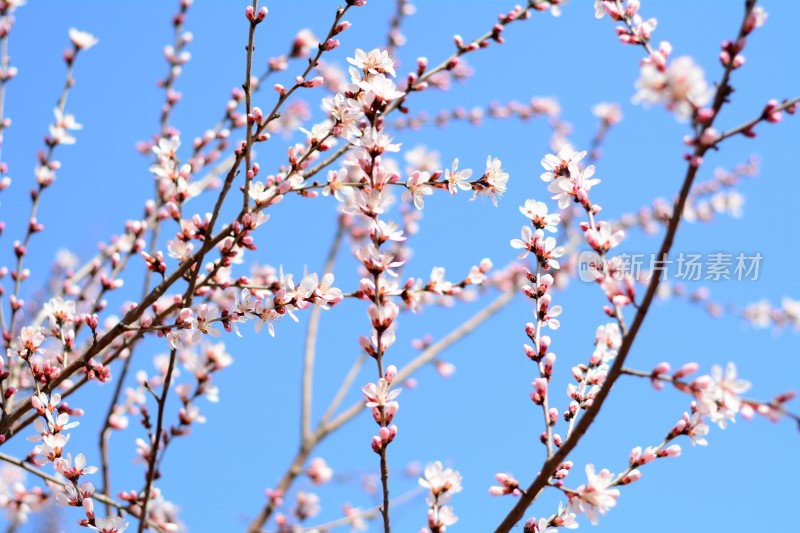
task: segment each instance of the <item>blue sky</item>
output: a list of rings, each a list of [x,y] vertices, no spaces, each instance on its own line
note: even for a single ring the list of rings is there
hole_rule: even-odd
[[[80,56],[68,108],[84,126],[74,147],[60,147],[57,156],[63,167],[53,188],[45,193],[39,219],[47,227],[30,245],[28,291],[44,283],[56,250],[67,247],[84,259],[131,217],[137,217],[152,188],[149,160],[136,153],[133,145],[156,132],[163,95],[154,84],[167,73],[161,50],[171,39],[172,2],[37,2],[19,9],[8,52],[21,73],[8,86],[5,114],[13,119],[2,149],[14,185],[0,196],[0,216],[6,223],[0,254],[4,265],[12,258],[11,243],[25,231],[36,152],[47,129],[63,79],[62,55],[70,26],[95,33],[101,44]],[[591,193],[610,219],[676,193],[685,170],[682,139],[689,129],[661,108],[644,109],[630,104],[642,49],[618,44],[611,21],[595,19],[589,2],[572,1],[558,20],[545,13],[506,29],[506,42],[467,57],[476,75],[446,93],[419,93],[411,102],[413,113],[539,97],[558,97],[577,148],[586,148],[597,126],[590,107],[601,101],[619,101],[626,119],[610,132],[596,171],[602,182]],[[458,366],[455,376],[445,380],[428,367],[418,374],[419,387],[402,393],[398,437],[389,450],[395,496],[416,485],[401,472],[409,462],[440,460],[462,472],[465,488],[452,502],[460,521],[452,531],[491,531],[515,501],[488,497],[495,472],[509,471],[526,485],[535,475],[545,451],[538,441],[541,413],[527,398],[536,371],[520,350],[532,305],[520,298],[442,357]],[[299,324],[282,320],[275,340],[246,326],[243,341],[226,336],[236,363],[218,376],[222,402],[201,405],[209,421],[173,445],[164,463],[162,491],[182,508],[181,516],[192,531],[239,531],[264,503],[263,490],[276,482],[297,448],[300,366],[307,316]],[[724,431],[713,426],[707,448],[694,448],[683,440],[684,455],[645,466],[643,480],[623,489],[616,508],[600,520],[597,531],[722,531],[781,519],[775,512],[793,504],[799,466],[795,426],[758,419],[738,422]],[[438,150],[445,165],[458,156],[461,167],[482,170],[487,154],[500,158],[511,177],[500,206],[440,194],[428,200],[406,276],[428,277],[432,266],[443,266],[454,280],[486,256],[500,267],[517,256],[509,244],[525,221],[516,208],[527,198],[550,201],[538,162],[548,151],[549,130],[544,121],[486,120],[480,129],[464,124],[396,133],[404,149],[422,145]],[[779,125],[759,125],[757,139],[734,138],[708,157],[698,179],[707,180],[716,166],[731,167],[757,153],[761,159],[760,175],[738,186],[746,198],[743,218],[681,225],[675,252],[762,253],[760,280],[708,284],[715,302],[744,305],[764,298],[777,306],[782,296],[800,298],[797,268],[800,258],[792,200],[800,195],[794,157],[800,147],[800,120],[789,116]],[[732,315],[717,319],[682,301],[655,304],[630,355],[629,365],[646,371],[664,359],[675,365],[696,360],[704,373],[713,365],[736,361],[740,375],[754,383],[749,395],[765,400],[798,384],[800,342],[796,332],[753,329]],[[243,79],[246,29],[242,3],[200,2],[190,10],[186,28],[193,32],[192,57],[176,87],[184,94],[172,121],[188,141],[216,123],[233,87]],[[688,407],[689,398],[669,389],[656,393],[645,380],[622,378],[589,434],[570,458],[577,464],[569,486],[582,485],[584,463],[617,472],[625,468],[631,447],[657,444]],[[725,130],[759,114],[766,100],[800,94],[800,66],[792,33],[800,12],[796,2],[763,2],[770,18],[748,41],[746,66],[734,74],[735,94],[718,122]],[[289,198],[274,212],[251,259],[297,273],[320,270],[336,222],[333,200]],[[692,55],[711,81],[720,77],[719,42],[734,36],[740,17],[741,3],[708,1],[690,3],[643,2],[642,13],[660,20],[653,39],[671,41],[675,56]],[[407,72],[422,55],[434,64],[451,53],[453,33],[468,39],[483,34],[511,2],[418,1],[417,13],[403,23],[408,42],[398,53],[398,73]],[[368,447],[375,426],[365,415],[322,443],[319,452],[346,481],[321,488],[321,522],[340,516],[340,503],[364,507],[377,503],[358,489],[360,475],[377,472],[378,460]],[[591,355],[595,327],[606,322],[598,287],[574,282],[568,291],[553,294],[554,303],[564,306],[561,329],[551,335],[559,358],[552,398],[563,410],[570,367]],[[322,316],[315,412],[319,416],[358,352],[357,337],[369,331],[364,302],[349,301]],[[257,33],[256,72],[270,56],[285,53],[295,32],[305,27],[321,35],[330,25],[336,2],[269,2],[270,14]],[[401,367],[415,355],[410,341],[429,332],[439,339],[490,300],[403,316],[388,361]],[[382,47],[393,3],[372,1],[347,16],[353,24],[330,61],[342,66],[355,49]],[[144,436],[134,419],[129,430],[113,437],[116,489],[140,488],[143,467],[131,464],[135,438]],[[425,506],[420,498],[393,511],[396,531],[416,531],[425,523]],[[96,419],[88,416],[69,442],[96,462]],[[74,403],[103,411],[112,393],[111,386],[91,386],[75,397]],[[278,136],[258,152],[262,168],[274,169],[285,160],[286,141]],[[356,287],[355,262],[346,249],[340,256],[336,284],[348,292]],[[625,249],[650,254],[661,241],[633,230]],[[142,348],[134,367],[152,370],[151,356],[166,350],[162,340]],[[550,515],[557,507],[557,494],[545,494],[526,516]],[[64,531],[76,531],[74,510],[61,510]],[[256,104],[268,109],[276,97],[268,89],[255,97]],[[27,443],[13,442],[5,448],[24,455]],[[361,386],[374,378],[371,367],[356,380]],[[292,63],[284,79],[291,79],[303,66]],[[139,295],[133,288],[110,307]],[[344,405],[359,399],[358,386]],[[315,113],[321,93],[310,98]]]

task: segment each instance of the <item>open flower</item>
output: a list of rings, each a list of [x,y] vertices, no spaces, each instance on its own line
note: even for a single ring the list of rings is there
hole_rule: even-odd
[[[573,163],[579,163],[585,156],[587,151],[576,152],[571,145],[565,144],[559,151],[557,155],[551,154],[547,154],[541,161],[541,165],[546,171],[539,176],[542,180],[548,183],[561,176],[569,175],[569,165]]]
[[[509,175],[503,171],[501,167],[502,163],[499,159],[488,156],[484,175],[473,186],[474,192],[473,201],[478,195],[490,197],[494,206],[497,207],[497,197],[501,196],[506,190]]]
[[[471,185],[466,182],[472,175],[472,170],[470,169],[457,170],[459,161],[457,157],[452,164],[452,170],[448,168],[445,172],[445,178],[448,183],[448,189],[451,194],[456,194],[457,189],[466,190],[471,190]]]
[[[590,522],[596,526],[598,522],[598,514],[604,514],[615,505],[620,492],[617,488],[608,488],[615,476],[605,469],[596,474],[594,465],[586,464],[587,483],[577,488],[570,498],[568,510],[577,514],[585,513]]]
[[[424,208],[424,197],[433,194],[434,190],[432,186],[429,184],[430,174],[427,172],[414,171],[407,181],[406,185],[413,199],[413,202],[416,208],[420,210]]]
[[[451,495],[462,490],[461,479],[461,475],[456,471],[450,468],[444,468],[440,461],[436,461],[426,466],[423,477],[419,478],[419,484],[423,487],[430,489],[430,494],[429,498],[433,498],[439,503],[446,503]]]
[[[121,533],[125,531],[129,524],[124,522],[123,518],[119,516],[110,516],[106,518],[95,518],[95,525],[88,525],[89,528],[99,532],[100,533]]]
[[[95,36],[87,32],[80,31],[72,27],[69,31],[69,37],[74,47],[79,50],[87,50],[97,44],[100,41]]]
[[[526,200],[524,205],[519,208],[521,213],[531,220],[531,224],[537,229],[542,229],[551,232],[557,232],[557,227],[561,220],[561,216],[557,213],[549,214],[547,204],[533,200]]]
[[[633,99],[633,103],[642,103],[646,106],[653,104],[664,104],[669,110],[673,111],[679,121],[685,121],[692,117],[695,111],[709,102],[713,93],[705,79],[703,70],[695,64],[693,59],[687,55],[674,59],[664,72],[653,64],[644,64],[641,69],[640,77],[636,84],[637,92]]]
[[[394,61],[386,50],[381,50],[376,48],[369,52],[360,49],[356,49],[354,58],[347,58],[348,63],[353,65],[365,75],[389,74],[393,77],[397,77],[394,67]]]

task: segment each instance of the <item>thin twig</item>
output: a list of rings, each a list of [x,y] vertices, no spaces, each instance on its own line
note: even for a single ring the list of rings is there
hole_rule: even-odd
[[[618,352],[602,386],[592,404],[575,425],[572,433],[554,455],[543,464],[539,473],[498,527],[494,533],[508,533],[523,517],[525,511],[547,485],[550,478],[557,467],[577,445],[598,415],[614,384],[621,374],[623,366],[653,301],[660,281],[660,276],[654,275],[649,282],[643,299],[637,310],[629,331],[624,335]],[[684,207],[703,156],[709,148],[698,143],[691,158],[661,246],[657,256],[660,264],[666,264],[683,213]],[[730,91],[729,81],[731,68],[730,64],[725,70],[722,80],[718,86],[713,106],[713,116],[703,130],[710,128]],[[755,5],[755,0],[748,0],[739,32],[740,36],[743,32],[746,20]]]
[[[723,133],[713,141],[715,145],[724,140],[730,137],[747,131],[759,123],[766,120],[767,118],[766,114],[762,113],[761,115]],[[800,97],[796,97],[785,101],[771,110],[770,113],[774,113],[786,110],[791,107],[800,104]]]
[[[324,426],[335,412],[349,391],[355,379],[359,373],[366,359],[366,354],[362,351],[357,358],[346,375],[325,413],[319,423]]]
[[[48,474],[36,468],[24,461],[0,452],[0,460],[16,466],[50,483],[63,487],[67,485],[65,481]],[[130,505],[124,505],[102,494],[94,493],[92,498],[121,511],[131,512]]]
[[[442,351],[467,335],[496,313],[511,301],[516,294],[516,288],[507,291],[446,336],[441,340],[429,347],[413,361],[398,372],[394,379],[398,383],[409,378],[413,373],[432,361]],[[314,435],[314,439],[305,447],[301,446],[291,464],[278,483],[276,490],[287,491],[295,479],[302,471],[302,467],[315,447],[333,432],[340,428],[361,413],[365,411],[363,402],[357,402],[329,423],[326,420],[328,413],[318,425]],[[275,501],[270,499],[247,529],[247,533],[261,533],[261,528],[271,516],[276,508]],[[357,361],[350,371],[346,380],[350,382],[347,387],[343,385],[337,393],[334,402],[338,399],[343,398],[356,375],[363,361]],[[360,359],[364,358],[363,351]]]
[[[390,21],[386,42],[385,49],[390,56],[394,56],[396,52],[397,47],[401,45],[402,41],[402,35],[400,34],[400,30],[403,21],[406,15],[408,0],[396,0],[396,5],[395,12]]]
[[[517,291],[515,287],[504,292],[488,305],[443,338],[426,349],[412,361],[399,370],[392,382],[401,383],[406,380],[420,368],[432,362],[441,352],[473,331],[481,324],[511,302],[516,295]],[[325,434],[332,433],[364,410],[363,400],[355,403],[329,423],[324,425]]]
[[[305,341],[301,393],[301,442],[305,442],[312,434],[311,424],[313,387],[313,375],[318,328],[322,310],[320,306],[313,306],[310,314],[308,327]],[[322,276],[333,271],[334,264],[346,229],[344,217],[339,215],[337,229],[330,247],[323,270]]]
[[[693,385],[689,382],[678,379],[671,375],[667,374],[653,374],[653,372],[648,372],[625,367],[621,370],[621,374],[661,381],[673,384],[681,390],[690,390]],[[777,410],[782,414],[790,418],[795,422],[800,424],[800,415],[790,412],[781,405],[777,405],[773,402],[766,402],[744,397],[740,397],[742,403],[754,406],[764,406],[768,408]]]
[[[372,520],[380,514],[380,507],[376,506],[362,511],[353,515],[344,517],[328,522],[311,527],[301,529],[301,533],[312,533],[316,531],[329,531],[335,528],[350,525],[356,520],[360,519],[365,520]],[[392,499],[392,506],[397,506],[414,499],[426,490],[418,486]]]
[[[171,384],[173,372],[176,360],[176,349],[171,349],[169,363],[163,385],[162,393],[158,403],[158,407],[156,429],[151,444],[150,454],[148,460],[148,469],[146,475],[146,483],[141,506],[141,518],[139,524],[138,533],[143,533],[147,522],[147,509],[151,494],[152,485],[156,474],[156,461],[162,437],[164,413],[168,394]]]

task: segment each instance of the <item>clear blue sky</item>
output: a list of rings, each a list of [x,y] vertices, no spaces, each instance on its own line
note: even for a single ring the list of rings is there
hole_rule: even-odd
[[[3,265],[12,259],[11,243],[24,233],[36,150],[41,146],[63,78],[62,54],[70,26],[94,33],[101,43],[80,57],[68,108],[84,126],[76,146],[58,148],[63,167],[53,188],[46,192],[39,218],[47,230],[33,240],[27,264],[33,272],[28,290],[43,283],[56,250],[66,246],[84,259],[140,209],[153,188],[148,160],[134,152],[134,144],[156,132],[162,95],[154,83],[167,72],[161,49],[172,40],[170,18],[177,2],[50,2],[36,2],[19,9],[10,44],[11,61],[21,72],[7,87],[6,114],[13,119],[2,150],[15,184],[1,196],[0,216],[7,224],[0,250]],[[555,95],[574,127],[573,144],[585,149],[597,126],[590,107],[601,101],[619,101],[626,119],[610,133],[596,175],[604,181],[591,192],[610,219],[676,193],[684,172],[682,136],[689,130],[661,108],[646,110],[630,104],[642,49],[619,45],[610,20],[595,20],[590,2],[572,1],[558,20],[543,13],[504,32],[507,43],[469,56],[475,77],[449,92],[418,95],[410,101],[414,112],[476,106]],[[488,497],[495,472],[510,471],[527,486],[545,453],[538,441],[541,413],[527,398],[536,370],[522,354],[523,324],[531,319],[530,304],[521,298],[443,356],[458,367],[455,376],[444,381],[429,367],[418,373],[419,388],[402,393],[398,437],[389,450],[395,496],[416,485],[401,475],[406,463],[440,460],[462,472],[465,489],[451,501],[460,520],[452,531],[491,531],[515,501]],[[307,317],[280,322],[276,340],[245,325],[243,342],[227,336],[236,363],[217,377],[222,402],[201,405],[209,421],[169,449],[160,486],[192,531],[238,531],[263,505],[265,488],[274,485],[298,446],[300,361]],[[723,531],[786,520],[779,510],[796,505],[797,429],[788,422],[775,424],[759,419],[711,431],[708,448],[693,448],[683,440],[684,455],[643,467],[644,479],[623,489],[616,508],[600,520],[599,532]],[[517,255],[508,245],[524,222],[516,209],[526,198],[549,199],[538,162],[548,151],[549,130],[543,121],[486,120],[482,128],[461,124],[397,134],[405,149],[422,144],[439,151],[444,165],[459,156],[462,167],[481,171],[487,155],[499,157],[512,177],[500,207],[441,194],[427,200],[407,276],[428,276],[433,266],[443,266],[455,280],[485,256],[501,267]],[[719,282],[709,285],[714,301],[743,305],[765,298],[777,306],[784,295],[800,299],[799,256],[794,201],[800,194],[795,168],[800,141],[800,119],[791,116],[780,125],[759,125],[757,139],[734,138],[708,157],[699,179],[708,179],[716,166],[731,167],[754,153],[762,158],[760,177],[740,184],[746,199],[743,219],[717,218],[712,224],[682,225],[674,250],[686,252],[762,253],[761,278],[755,282]],[[704,373],[713,365],[736,360],[741,376],[755,383],[749,395],[763,399],[798,386],[800,343],[796,332],[753,329],[734,316],[713,319],[697,307],[670,300],[654,306],[629,358],[629,365],[647,371],[660,361],[699,362]],[[184,95],[172,119],[187,142],[217,122],[230,91],[243,78],[246,31],[243,2],[200,2],[190,10],[186,27],[194,33],[190,60],[176,86]],[[571,458],[577,464],[569,486],[582,485],[586,462],[616,472],[625,468],[631,447],[656,445],[688,406],[689,398],[669,389],[656,394],[646,381],[622,378],[594,426]],[[718,123],[727,128],[757,115],[767,100],[800,94],[800,68],[794,35],[800,4],[767,1],[768,20],[749,40],[746,66],[734,74],[735,95]],[[334,201],[290,198],[275,210],[251,259],[297,273],[320,270],[335,221]],[[671,41],[675,56],[692,55],[712,81],[720,76],[719,43],[736,35],[742,2],[707,1],[687,3],[643,1],[642,13],[660,20],[653,39]],[[403,24],[409,43],[398,51],[399,73],[405,73],[422,54],[434,64],[451,53],[453,33],[470,39],[484,33],[513,2],[417,1],[418,12]],[[355,481],[322,487],[320,522],[340,516],[340,503],[363,507],[377,503],[357,488],[361,474],[377,472],[378,460],[368,446],[375,426],[364,416],[321,444],[320,453],[336,471]],[[570,367],[589,358],[596,326],[607,321],[601,310],[604,299],[595,286],[574,283],[567,293],[554,293],[554,303],[564,306],[562,328],[553,334],[552,348],[559,357],[552,398],[563,411]],[[319,403],[330,397],[358,352],[357,336],[369,331],[364,302],[347,302],[323,316],[315,394]],[[257,34],[256,71],[272,56],[284,53],[297,30],[327,31],[336,2],[267,2],[271,12]],[[481,307],[475,303],[403,317],[388,361],[401,366],[415,355],[410,342],[428,332],[439,338]],[[342,66],[355,49],[381,47],[394,2],[373,0],[347,17],[353,24],[332,60]],[[115,489],[141,488],[142,466],[130,464],[141,429],[133,418],[127,432],[114,435]],[[397,532],[416,531],[426,523],[422,498],[394,510]],[[97,420],[88,416],[69,441],[73,452],[84,451],[95,465]],[[93,385],[74,398],[75,404],[104,411],[113,389]],[[270,171],[285,160],[285,141],[278,136],[260,152],[261,167]],[[346,292],[355,289],[355,261],[343,252],[336,280]],[[633,231],[625,245],[630,251],[654,252],[661,240]],[[545,495],[526,516],[547,516],[556,509],[557,495]],[[74,531],[77,511],[61,510],[64,531]],[[153,369],[147,349],[140,351],[134,368]],[[264,90],[254,102],[270,108],[275,94]],[[154,356],[167,347],[160,340],[146,346]],[[373,379],[373,367],[357,380],[362,385]],[[5,448],[24,455],[22,440]],[[286,74],[288,80],[302,68],[294,63]]]

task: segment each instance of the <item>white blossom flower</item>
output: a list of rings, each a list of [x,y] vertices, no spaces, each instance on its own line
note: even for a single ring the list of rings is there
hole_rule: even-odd
[[[430,175],[426,172],[415,171],[407,180],[406,185],[408,187],[408,191],[413,199],[413,203],[418,210],[422,210],[424,206],[424,197],[434,193],[433,186],[429,185]]]
[[[497,207],[497,197],[501,196],[506,190],[507,182],[509,177],[508,173],[503,172],[501,167],[502,163],[499,159],[488,156],[486,166],[486,171],[480,180],[473,185],[474,193],[473,200],[479,196],[489,196],[494,206]]]
[[[679,121],[685,121],[692,117],[695,110],[705,105],[710,101],[713,91],[705,80],[703,69],[696,65],[692,57],[684,56],[675,59],[669,65],[666,71],[662,71],[656,66],[652,64],[644,64],[641,69],[640,77],[636,84],[637,92],[633,99],[633,103],[654,104],[665,104],[668,109],[674,112]]]
[[[698,409],[701,414],[706,416],[713,422],[718,424],[721,429],[725,428],[728,420],[735,421],[735,416],[741,408],[742,404],[741,394],[747,391],[751,386],[750,382],[737,378],[736,364],[729,362],[723,374],[723,369],[717,365],[712,366],[711,384],[701,391],[698,395]]]
[[[393,80],[382,74],[380,74],[367,79],[359,81],[356,85],[367,93],[368,96],[371,96],[380,101],[387,102],[402,97],[405,93],[399,90]]]
[[[446,169],[445,174],[445,178],[448,183],[448,189],[451,194],[456,194],[457,189],[466,190],[471,190],[471,185],[467,181],[472,175],[472,170],[470,169],[457,170],[459,161],[457,157],[452,164],[452,169]]]
[[[541,165],[546,171],[539,176],[542,180],[549,183],[558,177],[569,173],[569,165],[573,163],[578,163],[584,158],[587,152],[583,151],[579,152],[575,151],[571,145],[566,144],[559,150],[557,155],[551,154],[547,154],[541,161]]]
[[[194,248],[194,244],[180,239],[172,239],[167,242],[168,255],[173,258],[183,261],[191,257]]]
[[[536,228],[545,230],[551,232],[557,232],[557,227],[561,220],[561,216],[558,213],[548,214],[548,207],[546,203],[528,199],[525,201],[524,205],[519,208],[521,213],[531,220],[532,225]]]
[[[598,522],[598,514],[605,514],[608,510],[616,505],[616,501],[619,496],[619,490],[615,488],[608,488],[614,477],[608,470],[604,469],[599,473],[595,473],[595,466],[589,463],[586,467],[587,483],[578,487],[570,498],[568,511],[578,514],[585,513],[590,522],[596,526]]]
[[[386,74],[396,77],[396,73],[394,69],[394,61],[387,51],[376,48],[369,52],[360,49],[356,49],[354,58],[347,58],[348,63],[353,65],[364,73],[373,75]]]
[[[69,38],[76,49],[83,50],[87,50],[97,44],[100,41],[95,36],[87,32],[80,31],[72,27],[69,31]]]
[[[461,475],[456,471],[450,468],[444,468],[440,461],[436,461],[425,466],[423,477],[419,478],[419,484],[423,487],[428,488],[430,492],[428,504],[431,505],[432,498],[439,503],[446,503],[451,495],[462,490],[461,479]]]
[[[95,525],[88,525],[89,528],[99,532],[100,533],[121,533],[125,531],[129,524],[125,522],[123,518],[119,516],[113,516],[113,515],[106,518],[95,518]]]

